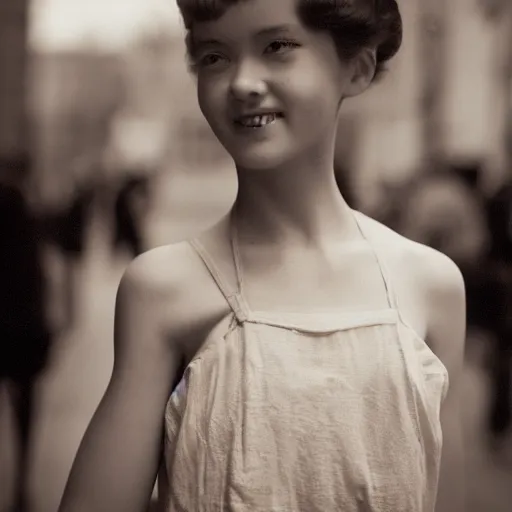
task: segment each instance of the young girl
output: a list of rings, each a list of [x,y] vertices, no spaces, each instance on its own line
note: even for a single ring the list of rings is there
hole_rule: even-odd
[[[401,19],[395,0],[178,0],[186,26],[191,67],[196,74],[200,107],[207,121],[236,164],[240,191],[228,216],[194,240],[152,250],[133,261],[122,279],[117,298],[114,369],[111,382],[82,442],[60,507],[61,512],[141,512],[146,510],[158,470],[162,508],[169,512],[230,511],[287,512],[344,511],[403,512],[462,511],[458,404],[465,332],[464,286],[457,267],[438,252],[405,239],[347,206],[337,187],[333,169],[334,140],[339,108],[345,99],[362,93],[382,71],[384,63],[396,53],[401,43]]]

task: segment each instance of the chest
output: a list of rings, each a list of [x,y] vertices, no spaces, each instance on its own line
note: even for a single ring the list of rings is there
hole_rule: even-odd
[[[194,427],[182,430],[189,434],[183,455],[187,461],[197,453],[195,471],[204,471],[204,475],[223,475],[216,481],[200,478],[211,486],[204,494],[224,496],[234,488],[271,510],[278,504],[285,510],[318,510],[315,506],[298,507],[293,498],[281,494],[284,489],[301,489],[305,496],[333,496],[333,503],[323,501],[323,510],[360,510],[360,503],[365,503],[368,510],[380,510],[384,499],[389,510],[423,510],[410,502],[399,504],[405,497],[411,497],[425,485],[425,466],[435,466],[439,458],[440,442],[432,442],[425,448],[419,435],[421,425],[433,426],[437,422],[430,412],[438,406],[421,408],[426,401],[438,402],[438,395],[426,396],[422,374],[417,370],[417,360],[406,365],[397,344],[397,332],[393,324],[356,328],[357,333],[339,332],[313,338],[297,333],[285,334],[266,324],[248,324],[242,333],[233,332],[224,343],[219,339],[192,369],[188,383],[188,400],[183,423]],[[350,496],[361,495],[357,503]],[[198,443],[198,439],[208,439],[208,443]],[[180,446],[173,458],[180,457]],[[176,468],[188,467],[177,463]]]
[[[251,309],[258,311],[288,311],[309,313],[324,310],[350,311],[355,310],[375,310],[389,308],[389,303],[383,275],[372,251],[357,248],[331,260],[300,254],[292,254],[284,256],[278,261],[255,255],[249,256],[247,268],[251,271],[244,270],[243,281],[243,294]]]
[[[248,265],[252,270],[243,274],[243,295],[252,311],[281,312],[291,312],[301,315],[319,312],[362,313],[389,309],[391,300],[394,293],[399,299],[400,314],[421,338],[425,337],[427,324],[424,303],[419,289],[410,273],[401,271],[399,266],[388,266],[388,273],[394,289],[388,293],[381,268],[376,261],[375,254],[370,251],[355,249],[339,259],[339,264],[334,268],[330,264],[323,265],[305,257],[285,258],[278,264],[263,261],[257,266]],[[197,271],[192,274],[177,306],[175,302],[169,305],[166,318],[168,337],[178,342],[182,349],[184,362],[190,362],[211,334],[217,332],[222,336],[227,332],[231,318],[231,309],[218,285],[204,265],[198,262]],[[220,269],[232,289],[236,289],[236,276],[232,267],[226,266]]]

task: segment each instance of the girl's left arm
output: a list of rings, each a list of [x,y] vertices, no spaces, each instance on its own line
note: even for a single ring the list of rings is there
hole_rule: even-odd
[[[449,376],[449,390],[442,405],[440,414],[443,439],[443,446],[437,500],[435,512],[465,512],[466,498],[464,471],[464,447],[461,411],[466,330],[466,306],[464,281],[459,269],[449,258],[437,252],[431,255],[427,281],[428,328],[427,340],[432,349],[447,368]]]

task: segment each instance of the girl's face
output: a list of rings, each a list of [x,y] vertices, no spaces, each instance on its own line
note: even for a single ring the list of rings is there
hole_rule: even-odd
[[[221,143],[231,155],[237,165],[247,169],[269,169],[290,162],[304,154],[308,154],[332,139],[336,128],[340,99],[355,93],[353,64],[340,62],[332,37],[327,33],[311,32],[301,25],[296,13],[296,0],[251,0],[235,4],[217,21],[197,23],[193,31],[194,60],[197,70],[199,104],[203,114]]]

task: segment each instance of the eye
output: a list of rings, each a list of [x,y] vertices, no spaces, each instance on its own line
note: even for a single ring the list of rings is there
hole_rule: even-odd
[[[266,49],[264,53],[283,53],[294,48],[298,48],[300,45],[294,41],[284,40],[276,40],[269,44]]]
[[[202,67],[210,67],[214,65],[219,63],[223,58],[223,56],[219,54],[214,53],[210,53],[203,56],[199,58],[197,64]]]

